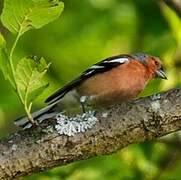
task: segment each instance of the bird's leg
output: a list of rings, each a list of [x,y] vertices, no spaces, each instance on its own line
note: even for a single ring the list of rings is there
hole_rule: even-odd
[[[82,109],[83,113],[86,113],[86,107],[85,109],[86,103],[89,99],[89,97],[87,96],[81,96],[80,98],[80,102]]]

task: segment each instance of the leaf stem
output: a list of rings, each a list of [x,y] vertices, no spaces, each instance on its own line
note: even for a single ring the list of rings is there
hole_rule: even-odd
[[[31,113],[31,109],[29,108],[27,104],[24,104],[24,108],[28,118],[30,122],[34,125],[36,124],[33,118]]]
[[[14,86],[16,92],[17,92],[19,98],[24,107],[26,113],[28,117],[28,118],[33,125],[34,123],[34,122],[33,118],[31,114],[31,109],[30,107],[32,106],[28,107],[27,101],[23,99],[23,98],[20,91],[16,81],[15,74],[15,70],[13,62],[13,55],[16,47],[21,35],[21,30],[20,30],[17,35],[15,40],[12,46],[9,57],[10,68],[11,68],[13,79],[15,86],[15,88]],[[26,96],[25,98],[27,98]]]
[[[16,47],[18,41],[20,37],[20,33],[17,34],[19,35],[17,35],[12,47],[12,49],[11,49],[9,57],[11,70],[12,70],[14,80],[16,83],[15,78],[15,71],[13,63],[13,57],[12,59],[14,51]]]
[[[24,104],[23,101],[23,99],[21,95],[18,87],[17,84],[15,76],[15,70],[13,62],[13,54],[17,45],[18,41],[19,40],[21,35],[20,32],[20,30],[18,34],[19,35],[17,35],[12,47],[10,52],[9,59],[10,67],[12,72],[13,78],[14,84],[15,82],[15,87],[14,87],[16,92],[17,92],[19,98],[22,103]]]

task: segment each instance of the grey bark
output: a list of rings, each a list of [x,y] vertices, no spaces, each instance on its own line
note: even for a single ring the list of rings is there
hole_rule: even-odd
[[[73,137],[69,137],[65,135],[59,135],[54,127],[56,123],[56,120],[47,121],[42,124],[42,128],[33,128],[28,130],[20,131],[0,141],[0,179],[14,179],[20,176],[28,175],[32,173],[46,170],[56,166],[64,165],[78,160],[82,160],[90,158],[94,156],[110,154],[123,148],[129,145],[129,144],[138,143],[157,138],[181,129],[181,89],[174,89],[163,93],[159,94],[118,105],[115,105],[106,109],[99,110],[96,115],[98,121],[94,127],[86,132],[77,134]]]

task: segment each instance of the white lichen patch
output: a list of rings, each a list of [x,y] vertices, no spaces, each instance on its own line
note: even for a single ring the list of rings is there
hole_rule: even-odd
[[[153,101],[158,100],[162,99],[161,98],[161,95],[159,94],[155,94],[151,96],[151,98]]]
[[[109,117],[108,116],[108,114],[109,113],[106,112],[102,113],[102,117],[105,118]]]
[[[13,150],[11,151],[16,151],[18,146],[15,144],[13,144],[11,149]]]
[[[95,125],[98,120],[97,119],[94,115],[94,112],[90,111],[81,115],[77,115],[73,117],[69,117],[64,115],[61,113],[57,114],[55,118],[57,122],[57,125],[56,123],[55,128],[60,135],[74,136],[75,134],[79,133],[84,132],[89,129],[90,129]]]
[[[151,106],[154,112],[158,112],[160,109],[160,102],[158,100],[156,101],[151,102]]]
[[[53,133],[54,130],[52,126],[49,126],[45,129],[40,130],[42,131],[42,132],[50,134]]]
[[[164,99],[163,103],[164,101],[164,104],[166,104],[170,101],[166,99]]]
[[[164,117],[164,114],[161,108],[160,99],[161,99],[161,95],[160,94],[156,94],[152,96],[151,99],[152,99],[151,106],[152,110],[156,113],[160,115],[158,116]]]

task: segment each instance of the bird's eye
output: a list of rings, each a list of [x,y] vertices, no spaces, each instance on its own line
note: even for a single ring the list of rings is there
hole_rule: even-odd
[[[159,62],[158,61],[154,61],[156,66],[159,66]]]

